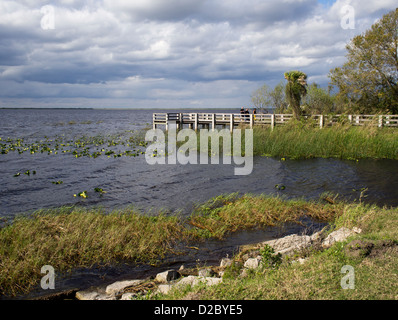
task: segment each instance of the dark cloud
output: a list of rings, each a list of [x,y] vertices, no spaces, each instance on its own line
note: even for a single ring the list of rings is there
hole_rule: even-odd
[[[93,100],[92,104],[127,105],[132,101],[140,106],[172,106],[181,105],[204,106],[228,106],[232,103],[240,105],[249,103],[251,91],[265,83],[272,86],[283,79],[283,72],[294,69],[305,71],[313,81],[327,86],[329,69],[343,63],[346,43],[355,35],[370,27],[377,15],[396,8],[391,0],[361,4],[356,0],[351,1],[357,12],[357,30],[343,30],[340,25],[340,8],[346,1],[338,0],[332,5],[322,6],[315,0],[290,1],[234,0],[85,0],[69,0],[51,1],[31,0],[15,1],[3,0],[0,4],[0,106],[18,99],[32,103],[32,99],[37,99],[39,105],[45,99],[54,99],[63,106],[69,101],[76,106],[80,98],[86,106],[88,98]],[[43,13],[40,9],[45,5],[53,5],[55,29],[45,30],[40,26]]]
[[[156,21],[179,21],[195,15],[200,11],[202,6],[208,1],[206,0],[170,0],[166,1],[162,0],[137,0],[133,1],[117,0],[105,0],[104,2],[106,7],[120,15],[126,15],[134,21],[143,21],[147,20]]]

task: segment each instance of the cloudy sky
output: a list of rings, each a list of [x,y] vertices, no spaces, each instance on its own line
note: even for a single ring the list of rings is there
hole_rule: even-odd
[[[250,107],[250,94],[264,83],[272,87],[283,79],[283,72],[291,70],[300,70],[307,73],[311,81],[327,87],[329,69],[344,64],[345,46],[352,37],[365,31],[378,19],[396,7],[396,0],[361,1],[357,0],[239,0],[22,0],[16,1],[0,0],[0,107],[56,107],[155,108]]]

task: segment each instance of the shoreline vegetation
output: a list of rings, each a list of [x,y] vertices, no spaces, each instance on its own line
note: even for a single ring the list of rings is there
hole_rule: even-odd
[[[99,208],[64,207],[37,211],[30,216],[18,216],[12,223],[0,229],[0,296],[13,296],[27,293],[37,286],[42,276],[40,270],[43,265],[52,265],[57,272],[69,272],[78,267],[90,267],[96,265],[108,265],[122,261],[143,262],[155,265],[166,255],[179,254],[179,247],[210,239],[222,239],[235,232],[299,222],[304,217],[340,226],[357,224],[370,232],[363,235],[372,239],[388,239],[398,244],[397,227],[398,208],[381,208],[361,203],[348,203],[336,201],[331,195],[323,198],[329,200],[316,202],[299,199],[291,200],[263,195],[258,196],[233,194],[219,196],[196,208],[189,217],[182,217],[177,213],[171,215],[166,212],[140,212],[132,207],[107,213]],[[356,160],[365,158],[398,160],[398,131],[394,128],[358,127],[342,124],[329,128],[314,128],[310,123],[293,121],[285,126],[276,127],[272,132],[269,128],[255,128],[253,132],[253,156],[282,157],[286,159],[337,158],[347,160]],[[24,153],[70,153],[74,156],[136,156],[143,153],[141,148],[146,147],[143,130],[130,133],[122,138],[108,137],[87,138],[65,143],[59,140],[29,143],[20,139],[0,138],[1,153],[15,152]],[[237,288],[236,296],[231,292],[222,297],[214,290],[208,298],[244,298]],[[385,263],[395,262],[395,266],[384,272],[388,274],[396,269],[398,257],[394,256]],[[369,272],[384,273],[377,270],[378,266],[368,265]],[[300,281],[311,278],[311,270],[307,270]],[[282,298],[295,297],[278,292],[275,297]],[[371,292],[367,298],[376,298],[384,296]],[[119,145],[124,149],[135,146],[133,151],[114,149]],[[252,298],[273,298],[267,295],[259,296],[253,293]],[[274,278],[270,284],[278,285]],[[299,296],[305,299],[313,296]],[[296,276],[289,273],[289,278]],[[241,285],[237,279],[236,286]]]
[[[55,209],[39,210],[30,217],[24,216],[16,218],[12,224],[0,229],[0,264],[0,293],[4,296],[13,296],[27,293],[37,287],[42,276],[40,270],[43,265],[50,265],[60,273],[71,272],[77,267],[103,266],[127,261],[156,265],[167,255],[181,254],[180,249],[193,243],[200,243],[207,239],[223,239],[236,232],[271,226],[281,226],[285,223],[300,223],[300,218],[309,217],[315,221],[329,223],[331,227],[359,227],[366,231],[361,237],[371,240],[389,240],[398,245],[398,208],[381,208],[373,205],[340,202],[328,195],[322,201],[291,200],[263,195],[246,195],[239,197],[235,193],[214,198],[196,208],[189,217],[182,217],[177,214],[170,215],[160,212],[155,215],[142,213],[130,208],[114,211],[108,215],[97,208],[66,207]],[[276,279],[262,283],[259,274],[252,279],[239,283],[237,279],[231,280],[234,285],[230,292],[224,285],[221,293],[215,289],[203,294],[211,299],[241,299],[246,298],[265,299],[273,297],[252,292],[246,296],[240,288],[247,281],[251,291],[252,285],[258,285],[264,288],[269,285],[278,286]],[[378,269],[383,261],[374,266],[368,265],[369,278],[373,272],[388,274],[397,270],[397,256],[386,257],[385,263],[393,267],[383,272]],[[343,249],[339,248],[337,253],[315,255],[315,259],[336,259],[347,262]],[[291,298],[298,292],[286,296],[274,286],[272,289],[278,299]],[[300,281],[307,282],[314,276],[311,270],[306,270]],[[295,281],[299,281],[297,275],[287,270],[285,282],[293,277]],[[383,279],[379,282],[386,281],[396,291],[396,279]],[[379,297],[374,290],[367,297],[372,298],[385,297],[382,291]],[[318,298],[310,295],[297,297],[305,299]],[[391,298],[391,292],[384,293]],[[372,286],[371,279],[367,285]]]
[[[398,160],[398,131],[394,128],[379,128],[371,126],[357,127],[346,124],[340,124],[327,128],[314,128],[309,123],[297,121],[293,121],[283,126],[275,127],[273,131],[262,128],[255,128],[253,132],[253,152],[255,156],[283,157],[291,159],[330,158],[335,158],[343,160],[354,160],[370,158],[375,159],[391,159]]]

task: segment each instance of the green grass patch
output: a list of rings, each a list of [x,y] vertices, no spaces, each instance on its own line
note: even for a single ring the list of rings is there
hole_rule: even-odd
[[[398,131],[394,128],[382,128],[366,126],[362,127],[355,127],[350,125],[338,124],[331,127],[327,127],[320,129],[304,123],[292,121],[285,125],[281,126],[276,126],[273,131],[267,127],[255,127],[253,133],[253,138],[254,142],[253,151],[254,155],[263,155],[274,157],[284,157],[292,159],[321,158],[336,158],[349,160],[353,160],[366,158],[381,159],[398,159]]]
[[[199,286],[186,289],[182,292],[174,291],[167,295],[156,295],[153,299],[183,299],[187,296],[194,297],[198,300],[360,300],[396,300],[398,296],[398,208],[380,208],[376,206],[360,204],[344,204],[340,212],[330,224],[334,228],[356,226],[362,228],[362,233],[356,235],[343,242],[336,243],[328,249],[312,251],[304,264],[296,263],[289,263],[290,259],[277,260],[278,264],[273,266],[249,272],[245,276],[241,276],[242,263],[239,259],[224,274],[222,283],[216,286],[208,287]],[[350,289],[342,289],[342,278],[347,274],[342,272],[343,266],[352,266],[354,273],[354,287]],[[365,254],[355,255],[348,249],[353,242],[371,244],[373,249]],[[277,259],[266,247],[260,254]]]

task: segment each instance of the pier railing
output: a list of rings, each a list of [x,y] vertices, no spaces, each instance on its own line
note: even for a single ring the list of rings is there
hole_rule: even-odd
[[[247,125],[251,128],[256,125],[269,125],[272,129],[277,125],[283,125],[293,118],[293,114],[256,114],[212,113],[153,113],[153,128],[155,129],[160,125],[164,125],[167,131],[170,124],[176,124],[178,129],[182,129],[184,124],[193,129],[197,130],[200,126],[215,129],[218,124],[224,127],[229,126],[231,131],[236,126],[243,125]],[[382,127],[398,127],[398,115],[312,115],[303,117],[313,120],[313,124],[321,128],[331,126],[337,123],[349,123],[355,126],[361,126],[368,125]]]

